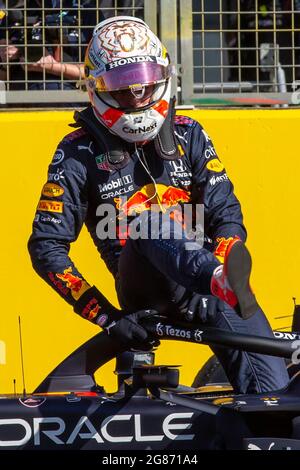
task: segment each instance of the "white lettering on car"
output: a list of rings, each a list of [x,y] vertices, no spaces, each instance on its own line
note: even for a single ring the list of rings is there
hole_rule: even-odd
[[[54,444],[59,446],[72,444],[78,439],[85,440],[94,439],[98,444],[102,444],[106,442],[114,443],[139,442],[148,442],[161,441],[166,438],[170,440],[193,440],[196,435],[182,433],[183,430],[191,428],[193,413],[173,413],[164,417],[161,424],[161,433],[157,434],[145,434],[143,431],[143,419],[141,414],[124,414],[108,416],[100,423],[100,428],[92,423],[90,419],[86,416],[81,416],[75,426],[71,431],[67,428],[67,424],[61,417],[34,417],[30,422],[24,419],[0,419],[0,427],[12,426],[16,428],[16,434],[18,438],[14,440],[2,438],[5,433],[1,432],[0,447],[19,447],[25,445],[32,439],[35,447],[41,446],[41,436],[48,439]],[[128,425],[123,427],[121,431],[117,425],[114,435],[109,427],[112,422],[122,422]],[[69,438],[61,437],[68,430]],[[174,420],[185,420],[178,423],[173,423]],[[49,424],[49,429],[45,426]],[[21,428],[21,432],[17,428]]]

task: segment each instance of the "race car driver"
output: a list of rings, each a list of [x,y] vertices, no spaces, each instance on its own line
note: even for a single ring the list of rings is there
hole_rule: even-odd
[[[83,111],[75,113],[75,131],[65,136],[58,146],[49,168],[48,179],[42,190],[28,246],[34,270],[72,306],[77,314],[103,328],[113,337],[132,345],[151,347],[153,341],[141,320],[155,312],[180,316],[190,322],[195,319],[220,328],[272,337],[271,329],[249,286],[251,258],[244,244],[246,236],[240,205],[233,192],[233,187],[208,135],[196,121],[184,116],[174,116],[174,101],[170,96],[173,70],[165,47],[142,20],[132,17],[114,17],[97,24],[86,53],[85,74],[90,106]],[[215,347],[214,351],[222,364],[236,392],[243,393],[261,392],[283,388],[289,382],[283,359]],[[70,244],[76,240],[84,222],[98,250],[115,279],[121,311],[113,306],[101,293],[101,279],[95,287],[82,276],[69,257]],[[204,206],[205,246],[194,233],[186,233],[188,216],[179,210],[189,205],[193,208],[200,204]]]

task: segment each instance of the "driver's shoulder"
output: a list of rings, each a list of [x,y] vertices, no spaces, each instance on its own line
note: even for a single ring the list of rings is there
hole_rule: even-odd
[[[80,151],[81,150],[88,150],[91,145],[92,138],[90,134],[84,129],[83,128],[79,128],[65,135],[62,139],[59,144],[60,146],[73,151],[76,150]]]
[[[78,171],[78,168],[83,167],[88,167],[92,157],[94,156],[96,150],[94,141],[90,134],[83,128],[79,128],[68,134],[64,136],[57,146],[56,152],[56,156],[53,157],[60,161],[59,162],[66,170],[70,170]]]
[[[174,117],[174,125],[176,130],[181,129],[185,130],[185,131],[189,130],[192,131],[196,128],[198,128],[202,129],[202,127],[198,120],[194,119],[191,117],[185,115],[177,114]]]
[[[199,123],[199,121],[192,118],[188,116],[178,114],[174,116],[174,127],[175,133],[179,136],[186,136],[193,135],[198,132],[199,134],[203,130],[203,126]]]

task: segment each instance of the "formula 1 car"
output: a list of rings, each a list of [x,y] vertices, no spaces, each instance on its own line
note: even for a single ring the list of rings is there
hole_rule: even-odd
[[[228,383],[212,383],[212,374],[207,374],[208,364],[203,368],[202,381],[209,376],[208,384],[197,388],[179,385],[179,371],[177,366],[154,365],[154,352],[137,352],[126,355],[125,350],[104,331],[89,340],[58,365],[30,395],[0,397],[0,448],[7,450],[100,450],[112,452],[116,450],[193,451],[207,449],[281,450],[300,449],[300,369],[296,362],[288,364],[291,378],[288,388],[270,394],[265,393],[254,395],[236,395]],[[201,325],[174,323],[164,317],[153,317],[146,325],[156,338],[193,342],[199,344],[217,344],[247,351],[285,357],[289,362],[299,346],[300,333],[274,332],[274,339],[235,333]],[[116,393],[109,394],[95,382],[94,375],[96,370],[116,356],[119,386]]]

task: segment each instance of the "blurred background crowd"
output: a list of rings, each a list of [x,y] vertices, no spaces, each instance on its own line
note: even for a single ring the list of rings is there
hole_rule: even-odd
[[[130,14],[141,17],[139,9],[143,2],[135,2],[135,8],[130,11],[131,0],[118,2],[112,1],[80,0],[15,0],[7,1],[0,0],[0,37],[1,79],[6,82],[10,90],[25,89],[33,90],[44,89],[73,89],[76,85],[76,81],[81,78],[85,49],[92,35],[93,28],[97,23],[110,16],[114,16],[117,8],[117,14]]]
[[[189,69],[180,70],[181,60],[185,53],[186,42],[182,41],[187,32],[179,28],[178,31],[160,31],[161,24],[160,8],[171,2],[163,0],[64,0],[0,0],[0,81],[5,91],[24,90],[75,90],[83,78],[83,65],[85,48],[91,37],[94,26],[102,20],[115,15],[125,15],[136,16],[144,19],[148,10],[155,5],[158,35],[163,32],[169,37],[173,34],[173,41],[177,44],[173,58],[181,75],[181,81],[190,78],[196,92],[214,91],[223,93],[227,91],[278,92],[292,91],[300,79],[300,0],[173,0],[171,8],[177,8],[179,18],[191,15],[192,60]]]

